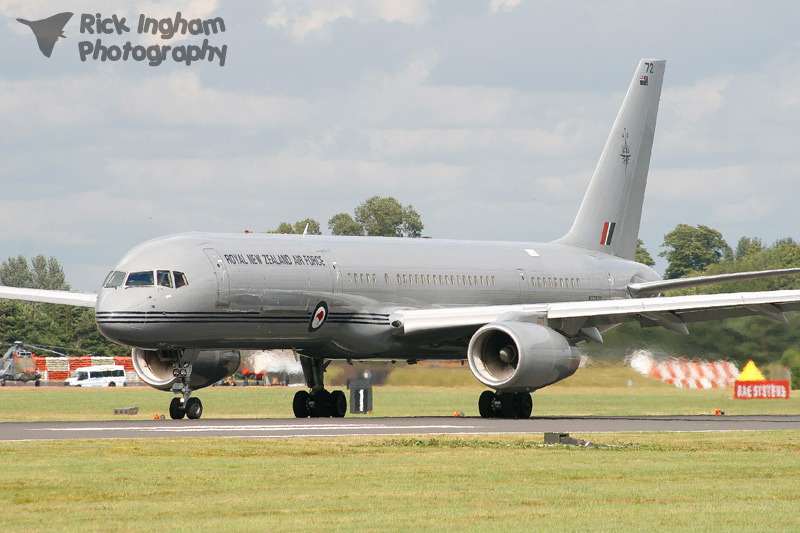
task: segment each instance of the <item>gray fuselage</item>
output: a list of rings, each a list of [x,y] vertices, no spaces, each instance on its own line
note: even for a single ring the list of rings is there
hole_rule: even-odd
[[[631,297],[626,288],[629,283],[661,279],[655,271],[641,264],[597,252],[554,243],[529,243],[300,235],[188,233],[153,239],[134,248],[113,269],[124,274],[154,272],[154,283],[135,286],[126,281],[100,289],[96,310],[98,327],[105,336],[116,342],[144,349],[198,348],[249,349],[293,348],[303,353],[331,358],[396,358],[400,359],[465,358],[466,345],[475,328],[417,337],[398,337],[390,334],[389,313],[402,309],[580,301]],[[313,322],[321,306],[325,308],[324,323]],[[177,288],[176,279],[183,273],[188,284]]]

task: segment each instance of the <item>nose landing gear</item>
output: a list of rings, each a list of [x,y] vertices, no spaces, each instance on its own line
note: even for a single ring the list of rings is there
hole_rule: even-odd
[[[186,361],[181,361],[180,357],[173,370],[173,376],[179,379],[172,386],[172,392],[181,395],[174,397],[170,403],[169,410],[170,417],[173,419],[181,419],[185,416],[190,419],[198,419],[202,416],[203,408],[200,399],[195,397],[191,397],[191,390],[189,386],[189,380],[191,376],[192,366],[190,362]]]

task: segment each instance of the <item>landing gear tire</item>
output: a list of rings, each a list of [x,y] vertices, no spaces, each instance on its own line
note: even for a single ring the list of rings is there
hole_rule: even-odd
[[[306,418],[310,416],[310,412],[309,405],[310,394],[305,390],[301,390],[296,393],[293,400],[293,411],[296,418]]]
[[[330,416],[338,418],[343,418],[347,411],[347,400],[344,392],[340,390],[337,390],[332,392],[329,399],[330,403]]]
[[[498,396],[500,396],[501,408],[500,410],[502,419],[514,419],[519,418],[520,408],[519,396],[515,393],[503,393]]]
[[[494,418],[498,415],[495,412],[494,407],[495,393],[491,391],[485,391],[480,395],[478,404],[480,416],[484,418]]]
[[[195,397],[192,397],[187,400],[185,410],[186,414],[188,418],[193,420],[198,419],[202,416],[203,408],[200,399]]]
[[[37,379],[34,384],[35,387],[39,387],[40,385],[40,381],[41,380]]]
[[[109,387],[116,387],[116,384],[114,382],[110,382],[108,386]]]
[[[478,404],[481,417],[486,418],[521,419],[529,419],[532,411],[532,398],[530,394],[526,392],[512,393],[498,393],[490,391],[484,391],[480,396]]]
[[[331,393],[325,389],[322,389],[311,394],[311,399],[313,403],[313,406],[311,414],[312,417],[330,417],[330,410],[331,403],[330,401]]]
[[[518,418],[522,419],[526,419],[530,418],[532,411],[533,404],[531,394],[529,393],[518,393],[519,398],[520,396],[519,403],[520,409]]]
[[[175,420],[182,419],[186,414],[186,410],[181,402],[181,398],[175,396],[170,403],[169,410],[170,417]]]

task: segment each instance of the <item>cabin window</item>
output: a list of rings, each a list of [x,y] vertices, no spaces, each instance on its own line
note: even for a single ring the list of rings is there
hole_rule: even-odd
[[[352,274],[350,273],[347,274],[347,279],[348,283],[352,283]]]
[[[125,279],[126,273],[119,271],[111,271],[108,275],[102,287],[109,288],[114,288],[122,285]]]
[[[577,286],[580,290],[581,286],[581,282],[579,278],[576,279],[577,285]]]
[[[384,278],[385,276],[385,284],[389,285],[389,277],[388,273],[385,273]]]
[[[149,286],[153,286],[154,280],[153,271],[144,271],[140,272],[134,272],[130,273],[126,282],[126,286],[130,287]]]
[[[157,283],[159,286],[171,288],[173,287],[172,281],[169,270],[157,270]]]
[[[492,286],[496,286],[496,280],[494,275],[492,275],[491,278]]]
[[[403,284],[407,284],[408,282],[407,275],[405,274],[402,275]]]
[[[429,286],[431,283],[431,275],[429,274],[425,277],[427,277],[427,282]],[[434,278],[435,280],[435,275]]]
[[[175,289],[188,285],[188,281],[184,273],[177,271],[173,271],[173,276],[175,284]]]

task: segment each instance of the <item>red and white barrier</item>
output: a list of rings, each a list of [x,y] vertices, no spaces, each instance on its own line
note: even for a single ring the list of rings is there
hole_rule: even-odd
[[[85,367],[103,365],[122,365],[125,369],[127,383],[138,383],[139,379],[133,367],[131,356],[90,356],[68,357],[45,357],[33,356],[37,372],[41,373],[45,381],[64,381],[74,370]]]
[[[648,352],[638,351],[627,358],[627,363],[634,369],[646,376],[656,378],[681,388],[720,388],[733,387],[739,374],[739,370],[734,363],[720,360],[711,362],[703,360],[690,360],[679,358],[668,358],[657,362]]]

